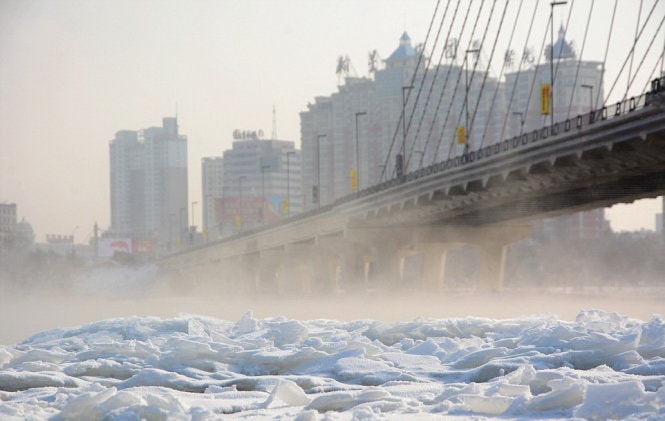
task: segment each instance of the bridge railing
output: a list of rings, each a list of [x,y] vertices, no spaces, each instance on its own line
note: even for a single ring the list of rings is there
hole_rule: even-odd
[[[496,143],[479,148],[454,157],[419,169],[408,173],[402,176],[385,181],[339,198],[327,204],[289,217],[270,224],[264,225],[217,240],[197,245],[174,254],[175,255],[206,247],[213,244],[219,244],[250,236],[266,229],[272,229],[321,214],[329,212],[339,205],[382,192],[413,181],[436,174],[441,174],[484,159],[513,152],[518,149],[525,148],[534,143],[555,137],[582,131],[599,123],[628,114],[656,103],[663,103],[665,94],[665,77],[652,80],[650,91],[636,97],[631,97],[607,106],[537,129],[532,130]]]
[[[665,77],[652,81],[652,90],[639,96],[627,98],[609,106],[605,106],[577,116],[529,131],[493,144],[485,146],[411,172],[400,177],[391,179],[337,199],[336,204],[344,203],[387,190],[396,186],[414,181],[420,178],[448,171],[493,156],[511,152],[516,149],[526,147],[532,143],[545,140],[551,137],[582,131],[600,122],[631,113],[639,109],[649,106],[660,98],[665,91]]]

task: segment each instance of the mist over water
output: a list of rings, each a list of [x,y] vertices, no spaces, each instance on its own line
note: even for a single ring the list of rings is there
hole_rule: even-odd
[[[248,311],[261,318],[282,316],[299,320],[330,319],[346,321],[368,319],[389,322],[410,321],[420,318],[460,318],[472,316],[501,319],[540,314],[552,314],[563,320],[573,320],[582,309],[598,309],[648,321],[655,314],[661,314],[665,297],[665,287],[652,284],[648,286],[602,286],[603,282],[591,283],[589,287],[564,285],[546,287],[536,280],[527,285],[509,286],[500,292],[479,292],[467,286],[431,292],[413,287],[419,281],[415,279],[405,279],[402,286],[382,286],[376,281],[370,289],[341,290],[326,292],[255,292],[242,287],[233,279],[166,279],[153,264],[135,267],[107,266],[92,268],[73,274],[67,279],[53,273],[54,282],[18,285],[5,282],[0,285],[0,319],[5,321],[0,331],[0,344],[15,343],[43,330],[77,326],[105,319],[136,316],[174,317],[183,314],[194,314],[235,321]]]

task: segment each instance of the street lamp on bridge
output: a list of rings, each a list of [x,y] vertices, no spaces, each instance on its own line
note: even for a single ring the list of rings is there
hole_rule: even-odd
[[[287,200],[286,213],[287,217],[290,216],[290,205],[291,207],[290,198],[290,161],[289,159],[291,155],[295,155],[297,153],[294,151],[288,151],[286,152],[287,162]]]
[[[239,209],[237,217],[236,226],[237,224],[238,231],[242,231],[243,226],[242,215],[243,211],[242,192],[242,183],[243,179],[246,179],[246,176],[242,175],[238,177],[239,199],[239,206],[238,204]]]
[[[356,179],[356,190],[360,189],[360,170],[359,153],[358,118],[361,116],[367,115],[367,112],[355,112],[355,141],[356,155],[355,153],[356,173],[355,175]]]
[[[554,30],[553,11],[555,6],[567,4],[567,1],[555,1],[550,3],[551,7],[550,21],[551,27],[551,34],[550,38],[551,42],[550,47],[550,106],[551,126],[554,126],[554,68],[553,64],[554,50]]]
[[[519,116],[520,128],[520,136],[523,132],[523,128],[524,124],[523,113],[521,112],[512,112],[512,116],[513,115]]]
[[[261,206],[261,219],[260,223],[264,223],[265,217],[265,170],[271,168],[271,166],[269,165],[263,165],[261,168],[262,193]]]
[[[313,203],[314,201],[319,208],[320,204],[321,186],[320,188],[321,180],[321,162],[320,157],[321,143],[321,139],[328,136],[325,134],[319,134],[317,137],[317,154],[316,158],[317,166],[317,184],[313,188]]]
[[[480,49],[469,49],[471,50],[466,50],[465,55],[465,98],[464,103],[465,107],[465,115],[464,138],[463,136],[465,152],[468,150],[469,146],[468,138],[469,128],[469,124],[468,101],[469,88],[468,73],[468,61],[467,57],[469,53],[479,54]]]
[[[579,85],[583,88],[589,89],[590,93],[589,92],[590,102],[590,112],[594,110],[593,95],[593,85],[585,84],[581,84],[583,85]]]

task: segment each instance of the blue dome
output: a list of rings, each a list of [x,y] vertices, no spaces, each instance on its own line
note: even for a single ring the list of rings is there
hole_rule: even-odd
[[[554,60],[561,59],[575,58],[576,56],[575,52],[571,44],[565,40],[565,30],[562,24],[558,33],[558,39],[554,42],[553,47],[551,45],[546,48],[545,55],[546,60],[550,60],[552,57]]]
[[[405,31],[400,39],[400,44],[398,48],[391,54],[388,60],[397,59],[401,59],[416,56],[416,51],[411,45],[411,39]]]

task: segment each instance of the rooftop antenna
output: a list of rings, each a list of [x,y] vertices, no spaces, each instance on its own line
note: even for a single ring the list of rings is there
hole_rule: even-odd
[[[273,140],[277,140],[277,130],[276,115],[276,111],[274,103],[273,105],[273,110],[272,129],[272,138]]]

